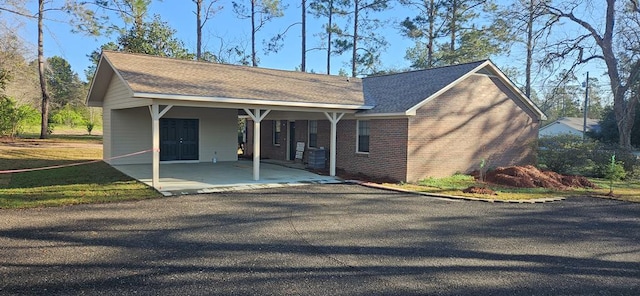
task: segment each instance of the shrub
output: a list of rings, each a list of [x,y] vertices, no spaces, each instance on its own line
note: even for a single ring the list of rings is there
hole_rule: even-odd
[[[13,137],[20,132],[22,127],[26,121],[32,118],[34,114],[37,118],[37,110],[25,105],[21,106],[17,106],[15,100],[5,96],[0,96],[0,136],[6,136]]]
[[[572,135],[561,135],[541,138],[539,142],[538,158],[539,162],[539,167],[545,169],[557,172],[562,174],[579,175],[593,177],[605,177],[610,164],[611,155],[615,154],[620,165],[624,170],[627,178],[636,177],[640,176],[640,160],[628,150],[621,149],[615,145],[601,143],[591,140],[584,142],[581,137]]]
[[[94,123],[90,122],[86,122],[86,129],[89,135],[91,135],[91,133],[94,127]]]
[[[593,142],[583,142],[581,136],[571,135],[560,135],[556,136],[542,137],[539,141],[539,149],[538,156],[539,164],[541,168],[564,174],[582,174],[590,168],[594,166],[594,162],[590,158],[590,151],[594,150],[595,146]]]
[[[604,177],[610,181],[610,190],[609,195],[613,195],[613,182],[624,178],[626,175],[624,168],[620,162],[616,162],[615,158],[615,154],[611,155],[611,160],[608,165],[604,165],[601,169],[603,170]]]
[[[56,124],[61,124],[69,126],[74,127],[78,125],[82,125],[85,121],[85,120],[82,114],[73,108],[69,104],[63,108],[55,111],[51,117],[51,121]]]

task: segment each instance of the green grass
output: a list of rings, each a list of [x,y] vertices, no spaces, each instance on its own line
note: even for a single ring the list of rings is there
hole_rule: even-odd
[[[423,186],[440,188],[445,189],[457,189],[461,190],[466,188],[470,186],[470,184],[475,184],[474,176],[457,174],[450,177],[444,178],[428,178],[420,181],[418,184]]]
[[[613,193],[616,198],[623,200],[635,202],[640,202],[640,180],[626,180],[624,181],[615,181],[613,184]],[[602,188],[591,191],[592,195],[597,196],[606,196],[609,192],[610,181],[605,179],[589,179],[596,184]]]
[[[100,160],[99,162],[70,167],[28,172],[5,174],[0,174],[0,208],[22,208],[69,205],[87,203],[110,202],[128,200],[135,200],[160,197],[159,193],[145,185],[125,175]],[[0,170],[4,170],[42,167],[83,162],[99,159],[103,156],[101,146],[95,144],[101,140],[93,138],[80,140],[76,138],[59,137],[54,139],[42,140],[17,140],[13,142],[0,143]]]
[[[414,191],[459,196],[463,196],[488,199],[515,200],[520,200],[553,197],[586,196],[606,197],[606,195],[609,191],[609,181],[602,179],[589,179],[600,187],[600,189],[581,189],[557,190],[542,188],[518,188],[478,183],[472,176],[464,175],[454,175],[454,176],[443,178],[430,178],[422,180],[416,184],[384,184],[387,186],[395,187]],[[614,183],[614,196],[618,199],[635,202],[640,202],[640,180],[628,180],[624,181],[619,181]],[[485,186],[490,188],[498,194],[496,195],[488,195],[463,193],[462,190],[471,186]]]

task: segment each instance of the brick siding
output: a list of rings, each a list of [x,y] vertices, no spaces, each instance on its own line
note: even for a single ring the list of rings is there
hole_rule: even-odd
[[[281,134],[279,147],[273,144],[273,120],[265,120],[261,122],[261,157],[270,159],[287,160],[287,149],[289,142],[287,135],[290,121],[281,120]],[[318,125],[317,148],[324,147],[327,151],[326,167],[328,168],[329,159],[328,161],[329,154],[328,150],[330,146],[330,122],[327,120],[318,120]],[[307,163],[308,155],[308,151],[315,148],[308,147],[308,120],[295,120],[295,142],[305,142],[305,149],[303,155],[303,162]],[[245,155],[250,157],[253,153],[253,121],[247,120],[247,142],[245,145]]]
[[[486,167],[494,167],[521,164],[535,163],[535,146],[539,124],[535,116],[516,99],[514,94],[497,79],[487,76],[473,75],[419,109],[416,116],[409,119],[409,142],[408,149],[409,159],[407,175],[407,181],[415,181],[429,176],[438,177],[448,176],[458,172],[464,173],[478,169],[482,159],[486,159]]]
[[[398,181],[405,180],[406,176],[407,162],[407,136],[408,126],[407,119],[373,119],[368,121],[370,122],[370,145],[368,154],[356,153],[356,120],[341,120],[338,124],[337,128],[338,132],[337,137],[337,162],[336,167],[344,170],[349,173],[362,173],[369,176],[375,177],[392,179]]]
[[[370,150],[368,154],[356,153],[356,120],[341,120],[337,126],[337,152],[336,167],[349,173],[361,173],[369,176],[404,181],[415,181],[429,177],[445,177],[458,172],[465,173],[478,169],[481,161],[485,159],[487,168],[510,165],[535,164],[535,147],[540,123],[535,115],[497,78],[481,75],[473,75],[417,110],[416,116],[397,119],[370,119]],[[263,121],[261,139],[262,157],[284,160],[287,156],[287,121],[282,120],[280,146],[274,146],[272,138],[272,121]],[[318,146],[327,149],[327,169],[328,164],[330,141],[330,124],[328,120],[318,120]],[[308,148],[308,121],[296,120],[296,140],[305,142],[304,162],[307,163]],[[253,124],[249,119],[247,136],[246,155],[252,155],[252,136]]]

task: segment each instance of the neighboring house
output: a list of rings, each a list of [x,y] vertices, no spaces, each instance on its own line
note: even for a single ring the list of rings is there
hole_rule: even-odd
[[[296,144],[303,141],[305,161],[311,149],[326,148],[330,174],[335,175],[336,167],[349,172],[404,181],[413,181],[430,176],[444,176],[476,169],[483,158],[491,166],[531,163],[535,160],[534,143],[537,139],[540,122],[546,116],[489,60],[453,66],[373,77],[363,79],[182,60],[105,51],[100,59],[87,100],[89,106],[103,106],[104,160],[111,164],[149,163],[153,168],[153,185],[158,188],[159,162],[206,162],[217,156],[217,161],[236,161],[238,116],[250,118],[245,152],[254,158],[254,179],[259,179],[259,158],[264,157],[283,160],[295,158]],[[140,151],[152,152],[123,158],[113,158]]]
[[[539,132],[539,137],[567,134],[582,136],[584,124],[584,117],[563,117],[556,120],[541,128]],[[587,122],[586,129],[587,132],[595,132],[600,131],[599,120],[587,118]]]

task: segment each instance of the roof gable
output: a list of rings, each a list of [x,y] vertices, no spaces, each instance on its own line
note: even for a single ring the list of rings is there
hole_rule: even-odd
[[[429,69],[379,76],[363,78],[364,95],[366,104],[375,106],[375,108],[357,113],[361,116],[414,115],[416,110],[436,97],[450,89],[463,80],[473,74],[492,75],[497,76],[516,96],[520,100],[541,119],[547,119],[542,111],[511,82],[490,60],[475,62]]]
[[[88,94],[87,95],[86,102],[88,106],[97,107],[101,107],[103,102],[104,97],[108,90],[111,81],[115,75],[117,78],[122,80],[122,78],[106,58],[102,55],[96,68],[96,71],[91,82]],[[133,96],[133,92],[129,86],[123,82],[128,89],[131,97]]]
[[[478,62],[459,65],[407,72],[379,76],[367,77],[363,79],[364,97],[367,104],[375,106],[375,108],[361,113],[362,114],[374,115],[400,113],[404,113],[445,88],[453,83],[458,79],[472,70],[482,63],[482,61]]]

